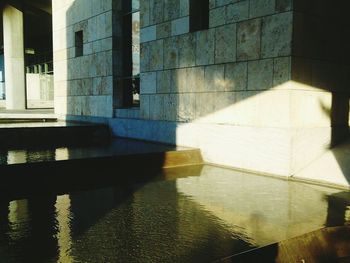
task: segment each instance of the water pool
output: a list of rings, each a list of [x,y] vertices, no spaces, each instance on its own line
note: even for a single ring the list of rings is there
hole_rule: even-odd
[[[208,165],[202,166],[167,169],[161,174],[147,183],[139,184],[117,185],[110,187],[65,193],[40,194],[19,200],[9,200],[5,198],[0,201],[0,262],[142,262],[211,262],[230,255],[290,238],[327,226],[347,224],[349,220],[349,194],[341,190],[292,182],[240,172]]]

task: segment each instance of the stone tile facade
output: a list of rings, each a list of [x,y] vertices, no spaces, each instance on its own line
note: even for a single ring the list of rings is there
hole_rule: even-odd
[[[100,117],[113,117],[113,76],[112,53],[113,42],[112,17],[112,0],[53,0],[53,31],[55,80],[55,112],[62,115],[95,116]],[[83,30],[83,56],[76,56],[75,51],[75,32]]]
[[[195,121],[223,108],[222,104],[217,98],[226,101],[226,96],[232,104],[238,103],[237,98],[241,98],[250,91],[264,91],[272,89],[275,84],[283,84],[283,81],[290,81],[290,58],[292,50],[292,22],[293,14],[290,1],[262,0],[243,0],[239,1],[227,0],[210,0],[209,23],[208,30],[189,32],[189,0],[147,0],[142,2],[141,11],[142,17],[147,18],[141,21],[141,30],[143,34],[141,52],[141,94],[146,103],[141,100],[141,116],[147,116],[151,120],[176,121],[181,122]],[[195,106],[187,104],[187,111],[188,115],[185,119],[180,105],[184,104],[183,100],[188,101],[193,100]],[[171,109],[168,104],[162,102],[174,99]],[[227,123],[232,123],[232,116],[228,121],[220,117],[220,121]],[[209,118],[211,122],[217,123],[215,118]],[[148,77],[157,74],[157,80],[153,77]],[[163,114],[169,111],[173,114]],[[274,68],[275,63],[278,67]]]

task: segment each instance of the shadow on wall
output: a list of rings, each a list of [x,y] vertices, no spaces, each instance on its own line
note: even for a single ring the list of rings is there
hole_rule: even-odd
[[[227,32],[220,27],[209,30],[175,36],[144,43],[141,46],[141,70],[144,77],[141,89],[140,128],[132,131],[134,126],[126,124],[123,128],[133,137],[156,140],[173,144],[180,143],[185,145],[224,148],[225,142],[220,145],[198,137],[197,133],[208,132],[208,137],[229,136],[224,134],[217,134],[209,129],[207,124],[238,127],[239,131],[227,139],[242,147],[235,148],[236,153],[228,153],[240,161],[245,158],[245,165],[251,163],[251,154],[259,155],[262,171],[266,167],[269,157],[266,151],[275,141],[272,130],[285,129],[285,134],[292,130],[297,151],[292,153],[295,164],[290,164],[284,157],[287,151],[277,143],[273,154],[282,159],[274,160],[275,165],[283,160],[284,170],[288,170],[290,166],[296,166],[295,170],[288,172],[293,174],[311,161],[301,154],[310,144],[313,151],[308,158],[318,156],[327,147],[341,141],[347,133],[348,119],[348,101],[347,78],[348,63],[341,54],[346,48],[344,41],[338,37],[346,31],[340,26],[345,23],[339,15],[341,6],[325,6],[323,2],[317,10],[310,13],[309,6],[302,6],[295,13],[295,19],[292,23],[293,12],[283,12],[280,17],[270,21],[271,28],[262,26],[262,19],[255,20],[244,27],[244,23],[225,25]],[[113,72],[120,63],[117,57],[113,62],[113,52],[120,48],[118,43],[112,44],[114,31],[111,12],[105,4],[110,1],[101,1],[95,6],[84,5],[85,0],[75,0],[65,11],[65,21],[69,29],[63,37],[62,46],[70,47],[64,51],[68,60],[56,63],[62,65],[62,77],[55,80],[59,96],[57,102],[67,115],[83,116],[113,117],[113,93],[118,89],[113,78]],[[231,34],[235,29],[238,33],[238,39],[248,39],[256,44],[253,48],[241,51],[228,48],[235,34]],[[262,33],[274,43],[275,50],[270,50],[259,42]],[[247,149],[242,141],[252,142],[253,135],[260,136],[261,143]],[[142,129],[142,119],[160,121],[149,129]],[[213,60],[203,61],[200,53],[213,50]],[[190,131],[185,128],[194,123],[203,124],[203,130]],[[313,128],[321,126],[318,137],[312,134]],[[258,128],[249,136],[245,132],[252,127]],[[332,21],[323,18],[330,15],[324,10],[331,10]],[[273,34],[285,29],[281,34],[287,34],[279,38]],[[76,56],[77,48],[83,50],[83,56]],[[289,34],[296,40],[292,47]],[[82,39],[79,39],[79,31],[83,32]],[[284,142],[288,140],[282,135]]]

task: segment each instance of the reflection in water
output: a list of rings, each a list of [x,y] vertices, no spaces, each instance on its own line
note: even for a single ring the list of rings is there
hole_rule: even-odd
[[[50,195],[31,197],[27,199],[8,202],[0,199],[0,262],[189,262],[208,262],[250,249],[312,231],[332,223],[346,223],[350,197],[336,190],[256,176],[205,165],[200,176],[158,178],[144,185],[125,185],[117,187],[77,192],[56,196]]]
[[[58,196],[55,204],[57,224],[57,232],[56,236],[58,244],[58,262],[67,263],[74,262],[73,257],[71,255],[72,240],[71,236],[70,221],[72,217],[70,210],[71,203],[69,195],[64,195],[62,196]]]

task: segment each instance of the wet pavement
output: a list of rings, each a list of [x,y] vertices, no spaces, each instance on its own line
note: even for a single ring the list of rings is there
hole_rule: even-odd
[[[346,225],[350,223],[349,209],[350,201],[350,193],[341,190],[255,175],[209,165],[166,169],[142,183],[135,181],[122,182],[98,189],[92,187],[83,191],[67,191],[64,187],[57,193],[31,195],[19,200],[2,198],[0,202],[0,262],[165,262],[210,262],[254,248],[265,246],[280,241],[299,236],[325,227]],[[110,173],[114,171],[101,171],[101,173]]]

